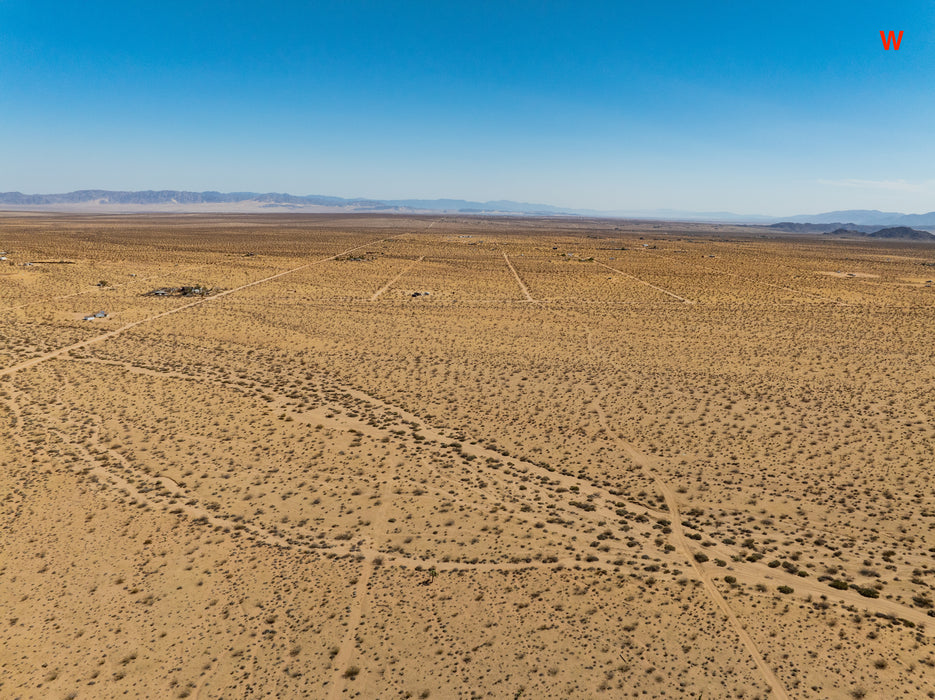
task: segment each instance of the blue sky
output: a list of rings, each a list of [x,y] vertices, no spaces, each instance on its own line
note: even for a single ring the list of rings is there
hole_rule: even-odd
[[[55,192],[86,188],[263,191],[391,198],[511,199],[601,209],[671,208],[780,215],[848,208],[874,208],[918,212],[935,209],[935,2],[524,2],[174,2],[145,3],[0,0],[0,190]],[[900,51],[883,50],[879,30],[904,30]]]

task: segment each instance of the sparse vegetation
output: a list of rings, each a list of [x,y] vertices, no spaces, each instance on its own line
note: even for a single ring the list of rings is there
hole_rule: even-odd
[[[11,269],[0,285],[0,458],[2,663],[12,691],[58,698],[82,688],[101,696],[320,695],[321,689],[393,697],[456,697],[470,691],[508,697],[661,695],[675,687],[685,696],[766,697],[777,682],[792,696],[927,696],[931,691],[932,577],[930,479],[935,399],[929,390],[931,290],[911,281],[921,253],[897,243],[760,240],[746,229],[659,228],[620,222],[446,218],[339,217],[309,218],[281,214],[273,227],[263,219],[5,218],[0,227],[6,246],[37,258],[68,257],[74,264]],[[119,321],[108,326],[80,323],[80,314],[103,307]],[[183,300],[147,295],[161,285],[188,290]],[[840,267],[878,276],[845,278],[823,273]]]

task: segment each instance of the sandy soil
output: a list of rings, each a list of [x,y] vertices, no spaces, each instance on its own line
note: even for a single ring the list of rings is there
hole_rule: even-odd
[[[935,698],[933,490],[929,469],[935,455],[934,290],[921,284],[935,251],[922,244],[760,238],[757,230],[579,220],[437,217],[243,215],[227,217],[9,216],[0,221],[0,248],[11,252],[0,277],[0,602],[0,697],[480,697]],[[146,297],[152,288],[197,283],[215,292],[195,299]],[[39,259],[69,259],[75,264],[22,266]],[[110,316],[86,323],[79,318],[101,308]]]

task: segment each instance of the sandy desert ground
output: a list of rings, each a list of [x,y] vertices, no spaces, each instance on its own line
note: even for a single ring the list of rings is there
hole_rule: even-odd
[[[0,696],[7,698],[720,698],[935,698],[935,287],[935,245],[767,236],[760,229],[560,219],[352,216],[6,216],[0,221],[0,397]],[[156,288],[210,288],[206,296],[146,295]]]

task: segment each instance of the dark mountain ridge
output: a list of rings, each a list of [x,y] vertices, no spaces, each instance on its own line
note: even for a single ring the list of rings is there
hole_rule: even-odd
[[[858,233],[868,233],[878,230],[879,226],[865,225],[860,225],[853,223],[834,222],[828,223],[801,223],[789,221],[784,221],[775,224],[769,225],[768,228],[788,232],[808,234],[809,233],[817,233],[821,234],[836,230],[846,230]]]
[[[914,229],[907,227],[891,227],[867,232],[850,228],[839,228],[829,232],[826,232],[822,235],[840,237],[859,237],[879,239],[910,240],[926,241],[935,242],[935,235],[928,232]]]

